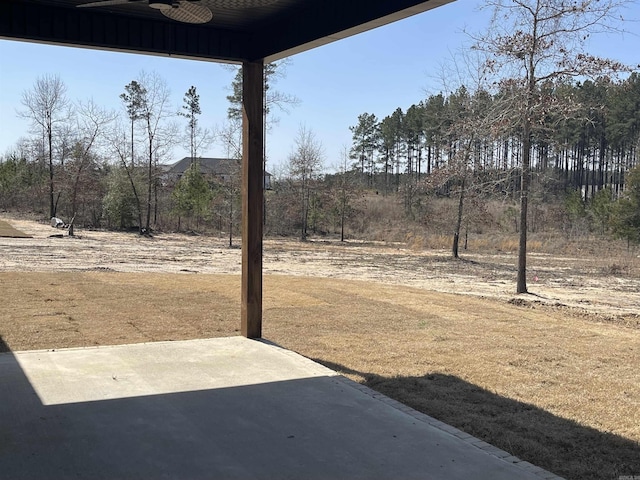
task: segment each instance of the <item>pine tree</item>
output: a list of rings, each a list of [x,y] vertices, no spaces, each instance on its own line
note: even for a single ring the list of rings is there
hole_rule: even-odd
[[[640,164],[628,172],[624,194],[613,206],[611,218],[612,226],[614,234],[620,238],[624,238],[630,243],[640,244]]]

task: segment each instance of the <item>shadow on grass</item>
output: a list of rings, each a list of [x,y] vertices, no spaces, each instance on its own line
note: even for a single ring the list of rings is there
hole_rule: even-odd
[[[9,352],[11,351],[9,347],[3,339],[1,335],[0,336],[0,353],[4,353]]]
[[[356,371],[344,366],[320,359],[313,360],[341,373],[356,375],[364,378],[363,384],[372,389],[513,454],[520,458],[570,480],[617,480],[622,476],[640,475],[640,444],[625,438],[588,427],[550,413],[535,406],[500,396],[452,375],[434,374],[417,377],[388,377]]]
[[[0,355],[0,478],[13,480],[106,479],[290,479],[465,480],[476,478],[496,480],[534,480],[534,474],[490,457],[452,437],[425,428],[415,418],[400,414],[385,404],[346,386],[331,375],[315,375],[253,383],[235,382],[176,388],[171,379],[188,369],[195,378],[217,378],[218,369],[242,371],[249,362],[254,364],[261,359],[238,352],[236,360],[216,366],[197,354],[182,361],[158,364],[157,349],[150,351],[142,346],[131,363],[109,350],[88,349],[79,357],[76,352],[8,352]],[[274,368],[295,367],[296,360]],[[123,373],[121,377],[113,375],[114,369]],[[188,351],[174,352],[189,357]]]

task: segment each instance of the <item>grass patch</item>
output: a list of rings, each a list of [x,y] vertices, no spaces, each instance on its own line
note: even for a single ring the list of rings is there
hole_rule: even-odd
[[[0,237],[17,238],[32,238],[32,236],[25,233],[16,229],[7,222],[0,219]]]
[[[640,331],[561,310],[533,308],[511,303],[374,283],[320,278],[266,276],[264,283],[264,337],[340,371],[351,378],[542,467],[570,479],[596,480],[640,473],[640,426],[637,400],[640,396]],[[240,277],[232,275],[155,274],[98,272],[30,273],[0,272],[4,306],[0,321],[0,344],[13,350],[40,349],[227,336],[239,334]]]

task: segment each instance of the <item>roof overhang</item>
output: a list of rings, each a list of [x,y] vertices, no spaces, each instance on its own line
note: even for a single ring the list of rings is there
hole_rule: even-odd
[[[0,38],[135,53],[142,53],[212,61],[235,62],[263,60],[270,62],[424,12],[447,3],[453,0],[275,0],[268,2],[253,0],[199,0],[199,4],[208,6],[213,12],[213,20],[204,24],[187,24],[168,19],[142,1],[112,7],[76,8],[90,0],[1,0],[0,5]],[[249,8],[228,8],[235,3],[245,5],[256,5]]]

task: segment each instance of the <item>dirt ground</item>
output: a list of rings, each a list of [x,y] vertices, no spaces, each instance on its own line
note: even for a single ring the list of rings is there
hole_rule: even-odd
[[[266,239],[264,243],[264,273],[269,274],[364,280],[393,285],[404,285],[439,292],[453,293],[569,308],[634,322],[640,312],[640,256],[637,251],[600,256],[580,255],[580,251],[574,256],[530,253],[528,257],[528,279],[529,295],[515,295],[516,259],[515,253],[490,253],[462,252],[462,260],[453,260],[447,250],[413,250],[400,243],[370,242],[309,241],[305,243],[290,239]],[[96,271],[228,274],[241,274],[241,252],[239,248],[228,248],[227,239],[177,234],[159,234],[150,239],[133,233],[79,230],[74,238],[66,236],[66,231],[54,229],[47,224],[13,218],[0,214],[0,218],[34,238],[0,238],[0,271]],[[62,234],[62,238],[50,237]]]
[[[599,256],[531,254],[529,266],[529,295],[515,295],[515,255],[494,251],[490,253],[465,252],[463,261],[450,260],[447,250],[416,250],[397,244],[267,239],[265,243],[264,336],[372,388],[570,480],[599,480],[640,474],[640,263],[636,254],[626,251]],[[0,213],[0,217],[32,238],[0,238],[0,351],[48,349],[237,335],[239,328],[241,249],[226,247],[224,239],[168,234],[145,238],[136,234],[80,230],[74,239],[44,223],[12,218]]]

